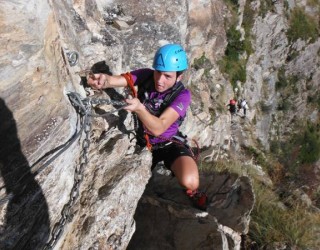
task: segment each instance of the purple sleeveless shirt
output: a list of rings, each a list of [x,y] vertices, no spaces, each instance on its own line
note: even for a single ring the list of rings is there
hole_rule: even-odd
[[[178,94],[178,96],[167,106],[172,108],[178,113],[180,117],[184,117],[189,106],[191,101],[191,95],[189,90],[185,89]],[[142,69],[135,70],[130,72],[133,77],[134,85],[139,87],[139,85],[144,84],[150,84],[155,85],[153,75],[154,70],[146,68]],[[180,122],[176,121],[162,134],[157,138],[150,138],[150,142],[153,144],[159,143],[165,141],[165,140],[160,138],[164,138],[168,139],[177,134],[179,127],[179,123]],[[148,92],[150,98],[156,98],[162,100],[166,97],[165,96],[171,92],[171,89],[167,90],[164,92],[157,92],[153,86],[152,90]],[[155,103],[153,108],[160,108],[158,107],[154,107],[160,103]]]

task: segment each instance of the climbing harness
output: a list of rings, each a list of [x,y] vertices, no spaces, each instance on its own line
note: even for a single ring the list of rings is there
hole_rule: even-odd
[[[151,90],[150,86],[149,88],[139,88],[138,93],[139,100],[144,104],[150,113],[156,116],[159,116],[174,100],[185,88],[183,84],[181,82],[177,82],[172,88],[170,92],[164,98],[164,99],[151,98],[147,92]],[[182,122],[184,118],[179,118],[179,126]],[[158,109],[154,109],[153,106],[158,106],[159,108]],[[151,104],[156,104],[154,105]]]
[[[134,86],[134,82],[130,72],[121,75],[126,79],[127,83],[131,90],[133,94],[133,96],[138,98],[144,105],[151,114],[158,117],[174,100],[185,88],[181,82],[178,82],[172,87],[171,92],[166,95],[163,99],[151,98],[148,93],[148,92],[152,90],[153,86],[147,84],[139,87],[136,93]],[[161,143],[153,145],[150,141],[150,137],[154,137],[145,127],[142,122],[138,120],[137,115],[133,112],[134,127],[137,136],[138,144],[141,146],[146,146],[149,151],[155,150],[159,148],[167,146],[173,143],[186,146],[190,152],[194,160],[197,161],[200,154],[199,145],[194,139],[197,149],[197,153],[195,154],[191,147],[188,144],[186,139],[180,136],[180,133],[170,138],[166,138],[161,136],[156,137],[164,141]],[[181,125],[185,117],[179,117],[178,124]],[[152,107],[159,105],[157,110]]]
[[[138,98],[152,115],[159,117],[160,115],[174,100],[185,88],[181,82],[177,82],[172,88],[170,93],[167,94],[163,99],[151,98],[148,92],[152,91],[152,85],[146,86],[139,86],[138,93]],[[145,144],[149,151],[153,151],[152,150],[155,145],[150,144],[150,137],[155,137],[149,133],[142,123],[137,120],[136,123],[135,129],[137,133],[138,139],[140,139],[140,143],[141,145]],[[180,126],[185,118],[183,117],[179,117],[178,121],[177,121]],[[160,138],[166,141],[170,141],[170,138]],[[158,109],[154,109],[153,106],[158,106]]]
[[[197,149],[196,154],[194,151],[188,143],[188,142],[185,136],[184,136],[179,132],[178,134],[171,137],[172,138],[167,138],[162,136],[158,136],[156,137],[164,141],[163,142],[152,145],[151,151],[166,147],[173,143],[177,144],[178,145],[184,146],[190,151],[192,158],[196,161],[198,161],[200,154],[200,149],[198,144],[196,140],[192,140],[195,144]],[[151,134],[146,134],[149,135]]]

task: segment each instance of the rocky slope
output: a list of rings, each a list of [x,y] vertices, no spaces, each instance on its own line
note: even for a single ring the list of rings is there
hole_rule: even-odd
[[[181,43],[187,50],[191,66],[184,80],[193,93],[193,101],[183,128],[190,138],[197,140],[201,148],[209,148],[202,158],[211,160],[237,158],[243,161],[249,160],[242,148],[256,147],[269,152],[273,141],[285,141],[293,130],[292,121],[308,119],[312,124],[319,124],[318,106],[310,105],[310,98],[319,96],[319,40],[290,42],[287,37],[288,24],[287,13],[298,6],[317,16],[305,1],[269,1],[272,7],[262,15],[259,11],[264,2],[239,0],[235,17],[239,30],[245,35],[242,24],[248,4],[255,14],[251,28],[253,53],[247,57],[246,82],[238,82],[235,89],[218,65],[228,44],[226,23],[235,16],[230,9],[231,1],[148,1],[105,1],[95,0],[53,1],[5,1],[1,2],[1,69],[0,98],[1,133],[0,166],[1,177],[0,224],[0,249],[42,249],[48,241],[48,248],[69,249],[240,249],[241,237],[248,232],[254,197],[249,177],[227,173],[202,173],[201,186],[209,193],[210,201],[208,213],[202,213],[192,207],[173,178],[160,171],[151,174],[149,168],[151,160],[149,152],[136,150],[134,136],[131,132],[134,126],[131,115],[118,109],[116,101],[124,95],[124,91],[91,92],[85,85],[85,70],[95,65],[95,70],[116,74],[140,67],[150,67],[155,49],[167,42]],[[246,97],[250,107],[247,119],[235,118],[232,122],[225,106],[232,96]],[[70,92],[79,94],[83,97],[100,98],[111,104],[99,103],[81,110],[69,97]],[[285,88],[277,89],[277,84],[282,75],[278,72],[284,72],[285,78],[298,75],[296,95],[287,95]],[[294,107],[289,113],[279,109],[279,105],[288,99]],[[318,176],[319,164],[314,164],[311,170]],[[196,66],[198,58],[205,58],[205,63]],[[104,115],[89,120],[90,114]]]

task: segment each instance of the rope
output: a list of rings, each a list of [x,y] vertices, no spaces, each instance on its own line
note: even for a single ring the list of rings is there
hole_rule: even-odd
[[[130,72],[126,72],[128,73],[124,73],[120,75],[122,76],[126,79],[128,86],[130,89],[132,93],[132,95],[135,99],[138,95],[137,96],[137,92],[134,86],[134,83],[132,75]]]

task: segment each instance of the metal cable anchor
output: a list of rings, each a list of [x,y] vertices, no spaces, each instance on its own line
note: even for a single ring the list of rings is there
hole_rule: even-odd
[[[68,60],[70,66],[72,67],[76,65],[77,65],[79,59],[79,55],[78,52],[74,51],[70,51],[72,52],[66,52],[66,53]]]

